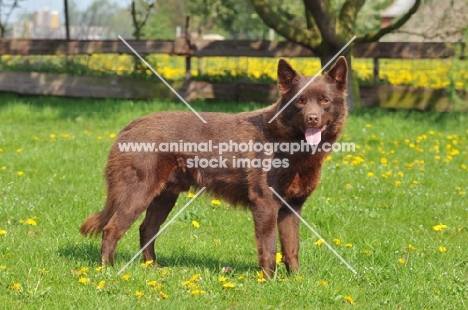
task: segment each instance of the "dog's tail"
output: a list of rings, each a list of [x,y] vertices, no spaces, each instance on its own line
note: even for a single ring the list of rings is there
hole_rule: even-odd
[[[95,236],[102,232],[103,229],[113,215],[115,211],[114,204],[108,199],[104,208],[102,211],[95,213],[88,217],[82,225],[80,229],[80,233],[85,236]]]

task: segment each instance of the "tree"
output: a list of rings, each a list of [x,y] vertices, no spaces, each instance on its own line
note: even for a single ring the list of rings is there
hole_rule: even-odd
[[[144,28],[153,9],[155,5],[155,1],[139,0],[132,0],[131,5],[131,13],[133,24],[134,32],[133,34],[134,38],[138,40],[141,39],[143,28]]]
[[[375,42],[387,34],[403,26],[418,9],[422,0],[415,0],[414,4],[408,12],[388,26],[383,28],[369,31],[365,33],[356,34],[356,23],[358,15],[363,8],[367,0],[335,0],[331,1],[323,0],[302,0],[302,15],[301,17],[303,21],[301,26],[295,25],[290,18],[284,19],[274,0],[250,0],[255,10],[266,25],[272,28],[282,36],[288,40],[301,45],[311,50],[320,57],[323,67],[355,34],[357,37],[352,44],[357,43]],[[358,98],[358,90],[356,82],[352,74],[352,70],[349,70],[348,80],[352,86],[348,88],[348,105],[351,110],[354,106],[354,98]],[[352,50],[352,45],[345,53],[350,68],[352,68],[351,58]],[[380,0],[380,5],[384,2]]]
[[[14,10],[20,7],[19,3],[25,0],[14,0],[10,1],[6,0],[0,0],[0,37],[3,38],[5,37],[7,31],[8,23],[10,17]]]

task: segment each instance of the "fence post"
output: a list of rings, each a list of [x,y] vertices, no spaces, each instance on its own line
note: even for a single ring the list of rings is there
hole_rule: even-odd
[[[191,80],[191,57],[190,55],[185,57],[185,81],[187,82]],[[185,39],[188,45],[190,46],[190,16],[186,16],[185,31]]]
[[[379,72],[380,71],[379,66],[379,58],[375,57],[374,59],[373,57],[373,74],[374,82],[378,82],[380,81],[380,77]]]

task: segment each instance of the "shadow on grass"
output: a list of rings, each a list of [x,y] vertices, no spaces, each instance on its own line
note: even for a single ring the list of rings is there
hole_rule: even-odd
[[[166,267],[200,267],[209,269],[215,272],[219,272],[222,267],[229,266],[239,272],[243,272],[257,269],[256,265],[252,264],[252,265],[240,262],[234,259],[225,261],[221,261],[217,258],[204,253],[203,257],[194,253],[186,253],[182,254],[157,255],[157,262]],[[101,245],[87,240],[80,243],[68,243],[59,248],[58,255],[67,259],[68,260],[77,261],[84,265],[100,265],[100,246]],[[119,266],[125,264],[133,258],[134,253],[116,250],[115,257],[115,263]],[[141,254],[132,264],[139,264],[143,261]]]

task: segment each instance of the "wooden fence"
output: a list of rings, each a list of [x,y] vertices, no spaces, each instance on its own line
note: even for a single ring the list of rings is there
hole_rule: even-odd
[[[269,100],[276,95],[276,89],[269,86],[250,86],[244,83],[237,83],[230,86],[223,84],[213,84],[201,82],[190,82],[190,57],[226,57],[230,56],[239,57],[317,57],[308,48],[289,42],[267,41],[243,41],[231,40],[225,41],[189,40],[182,38],[172,41],[158,41],[152,40],[142,41],[130,40],[126,41],[140,54],[165,54],[182,56],[186,57],[186,80],[178,89],[184,92],[187,98],[221,98],[237,100]],[[22,93],[73,96],[85,94],[91,97],[98,97],[107,96],[119,98],[138,97],[155,97],[155,91],[146,91],[135,82],[127,81],[123,78],[111,78],[69,77],[64,75],[0,72],[0,91],[12,91]],[[103,53],[134,54],[121,40],[90,41],[82,40],[58,40],[0,39],[0,55],[81,55]],[[356,44],[353,49],[353,55],[358,58],[374,58],[374,77],[378,79],[379,73],[378,58],[398,59],[436,59],[447,58],[455,56],[455,43],[413,43],[401,42],[397,43],[383,42]],[[382,96],[375,97],[376,92],[368,87],[364,89],[363,98],[374,105]],[[30,87],[17,85],[22,82]],[[411,88],[407,88],[408,92],[413,92]],[[161,90],[164,95],[169,94]],[[101,84],[104,89],[99,89]],[[88,91],[85,90],[88,83]]]

